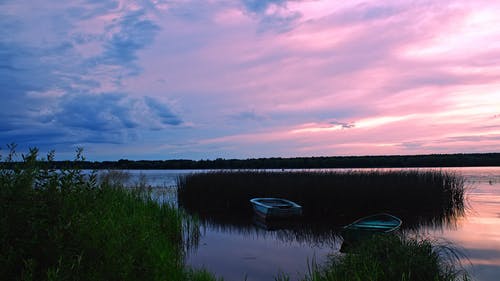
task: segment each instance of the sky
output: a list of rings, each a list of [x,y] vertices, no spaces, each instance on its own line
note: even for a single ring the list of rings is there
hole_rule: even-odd
[[[82,147],[88,160],[193,159],[369,155],[389,155],[500,152],[500,1],[419,1],[389,0],[380,1],[284,0],[139,0],[135,1],[115,0],[0,0],[0,154],[6,156],[7,144],[16,143],[21,151],[37,146],[43,152],[55,150],[57,159],[72,159],[76,147]]]

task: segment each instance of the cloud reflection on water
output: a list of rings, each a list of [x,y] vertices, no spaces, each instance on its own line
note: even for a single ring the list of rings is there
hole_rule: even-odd
[[[499,215],[500,205],[500,181],[490,185],[490,180],[484,180],[475,182],[471,191],[468,195],[468,200],[471,208],[465,217],[459,221],[459,225],[457,229],[446,229],[432,233],[434,236],[448,239],[463,249],[471,264],[470,271],[479,281],[492,281],[497,280],[500,275],[500,219]],[[496,168],[496,171],[500,172],[500,168]]]

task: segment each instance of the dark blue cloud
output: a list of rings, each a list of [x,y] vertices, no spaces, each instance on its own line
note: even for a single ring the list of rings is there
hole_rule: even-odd
[[[59,105],[60,110],[52,116],[52,121],[65,127],[85,129],[89,131],[108,132],[116,130],[136,128],[139,125],[131,119],[131,110],[127,103],[125,94],[112,94],[86,95],[69,95],[63,98]]]
[[[286,4],[291,0],[241,0],[244,6],[246,11],[260,19],[260,25],[259,32],[271,30],[277,32],[285,32],[293,29],[295,23],[300,19],[301,15],[298,11],[291,11],[287,9]],[[287,13],[268,13],[268,9],[271,5],[275,5],[283,9]]]
[[[49,148],[52,145],[66,143],[65,139],[68,139],[67,133],[62,129],[58,129],[51,127],[43,128],[39,127],[35,129],[25,129],[14,131],[8,132],[0,137],[0,146],[13,142],[22,146],[27,147],[39,147],[41,146]]]
[[[0,121],[0,144],[15,142],[25,146],[36,146],[65,144],[70,145],[85,143],[122,143],[135,138],[144,131],[166,128],[157,124],[173,126],[182,124],[181,118],[171,112],[168,106],[153,98],[135,98],[124,92],[103,92],[101,88],[104,81],[113,81],[119,85],[124,76],[139,75],[141,70],[137,65],[137,53],[151,44],[160,28],[152,21],[146,18],[143,10],[128,12],[107,25],[103,33],[73,32],[72,26],[80,21],[115,12],[118,7],[118,1],[87,0],[85,5],[75,8],[64,8],[61,17],[51,17],[50,22],[52,40],[38,42],[27,37],[16,38],[17,30],[22,30],[29,23],[21,17],[0,14]],[[84,58],[78,51],[78,46],[96,42],[104,50],[90,58]]]
[[[142,131],[152,130],[155,131],[166,128],[157,124],[168,125],[169,127],[181,125],[182,121],[180,117],[172,113],[169,107],[150,97],[145,97],[142,99],[137,99],[115,94],[110,94],[107,96],[103,96],[103,107],[99,113],[95,112],[99,117],[95,118],[89,117],[93,112],[84,112],[80,118],[81,122],[72,122],[71,125],[84,130],[92,130],[91,134],[106,132],[108,139],[96,137],[93,142],[111,143],[114,141],[120,141],[125,140],[129,141]],[[75,104],[76,108],[79,105]]]
[[[286,4],[289,0],[242,0],[243,3],[247,10],[248,10],[255,13],[262,13],[266,11],[266,10],[271,4],[282,5]]]
[[[151,97],[145,97],[141,99],[136,99],[124,94],[114,93],[107,93],[98,95],[80,94],[66,95],[56,100],[52,104],[37,102],[37,99],[27,100],[31,107],[38,107],[47,112],[43,113],[39,110],[24,109],[22,114],[8,116],[2,113],[8,122],[0,124],[0,143],[9,143],[14,142],[24,145],[32,145],[37,146],[48,144],[113,143],[125,143],[134,139],[143,131],[165,129],[156,124],[172,126],[177,126],[183,123],[181,118],[172,112],[168,106]]]
[[[28,132],[33,136],[36,127],[43,126],[43,120],[39,119],[43,112],[55,101],[48,97],[44,98],[36,97],[41,93],[48,91],[53,88],[60,87],[64,87],[65,83],[63,78],[52,73],[57,70],[65,73],[64,68],[59,67],[52,61],[48,59],[52,50],[39,48],[28,47],[19,43],[5,42],[0,42],[0,114],[0,120],[4,123],[0,128],[0,141],[7,142],[18,141],[18,138],[22,139],[26,139],[30,136],[23,136]],[[59,45],[55,48],[64,54],[67,46],[62,47]],[[45,132],[47,128],[43,128],[40,132]],[[45,63],[41,63],[42,59],[46,59]]]
[[[6,119],[7,120],[12,120],[11,118],[7,119],[4,117],[8,117],[4,115],[2,119],[5,120],[2,122],[0,122],[0,131],[3,135],[4,134],[8,132],[16,129],[17,128],[13,122],[5,122]]]
[[[105,50],[102,56],[95,58],[99,63],[125,66],[132,70],[129,74],[134,75],[138,74],[139,68],[134,63],[137,59],[137,51],[141,50],[152,43],[156,33],[160,30],[159,26],[152,21],[151,20],[143,19],[143,11],[137,11],[129,14],[120,19],[120,20],[117,24],[120,31],[113,34],[111,38],[105,44]]]
[[[49,62],[40,64],[40,60],[47,55],[47,50],[36,49],[18,44],[0,42],[0,90],[1,88],[0,97],[9,96],[15,96],[19,98],[18,94],[30,91],[41,91],[56,83],[56,78],[51,74],[52,66]]]
[[[26,104],[11,104],[14,108],[0,114],[7,123],[7,126],[0,126],[0,143],[6,143],[15,142],[21,145],[38,146],[64,144],[73,144],[92,141],[108,143],[116,143],[124,140],[123,136],[128,128],[134,128],[135,124],[130,117],[130,110],[116,103],[124,97],[112,94],[110,95],[101,95],[97,97],[90,97],[86,95],[67,95],[47,101],[36,97],[25,96],[19,99]]]
[[[153,98],[145,96],[144,100],[146,104],[154,115],[155,116],[159,119],[162,124],[167,125],[179,125],[183,122],[182,121],[179,117],[172,113],[169,107],[164,104]]]

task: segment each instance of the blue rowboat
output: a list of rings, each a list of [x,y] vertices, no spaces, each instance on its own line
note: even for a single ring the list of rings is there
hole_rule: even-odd
[[[284,199],[280,198],[254,198],[250,200],[253,207],[254,212],[259,216],[265,219],[272,219],[287,218],[296,216],[300,216],[302,213],[302,207],[296,203],[289,200]]]
[[[377,233],[381,234],[385,234],[392,233],[399,229],[402,223],[401,219],[395,216],[385,213],[380,213],[378,214],[372,215],[365,217],[359,219],[346,226],[343,227],[341,234],[344,239],[343,248],[346,248],[356,243],[368,238]],[[341,253],[343,251],[341,247]]]
[[[393,232],[400,228],[402,222],[399,218],[389,214],[383,213],[379,213],[381,214],[377,214],[361,218],[348,225],[343,228],[344,231],[364,231],[373,232],[386,233]]]

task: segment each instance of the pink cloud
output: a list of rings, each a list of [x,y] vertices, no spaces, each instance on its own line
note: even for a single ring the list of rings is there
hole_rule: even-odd
[[[215,27],[205,26],[197,30],[201,34],[211,34],[216,29],[219,33],[206,42],[204,48],[164,61],[177,66],[171,90],[188,93],[179,98],[181,103],[206,94],[213,98],[212,120],[223,120],[222,116],[217,117],[217,111],[224,115],[253,108],[266,115],[271,126],[277,116],[290,116],[288,125],[280,120],[280,128],[261,126],[257,131],[248,126],[244,133],[228,132],[208,141],[245,144],[269,142],[293,142],[307,151],[323,151],[328,155],[328,146],[334,154],[335,148],[355,154],[363,146],[362,153],[369,152],[376,153],[433,152],[437,143],[450,144],[456,151],[474,149],[469,142],[450,141],[449,136],[463,136],[488,133],[472,127],[495,113],[495,108],[500,108],[500,98],[496,92],[499,70],[489,59],[495,60],[498,47],[492,38],[500,36],[495,27],[496,19],[490,15],[499,7],[489,7],[482,4],[462,6],[456,3],[416,6],[406,3],[381,7],[357,5],[342,6],[321,2],[290,3],[287,8],[301,13],[302,17],[294,29],[284,33],[255,33],[258,22],[233,9],[218,13]],[[327,124],[343,108],[361,108],[339,119],[343,122],[352,122],[356,126],[345,131],[337,125]],[[405,143],[420,143],[418,150],[403,147]],[[193,67],[181,67],[184,62],[193,62]],[[485,143],[488,150],[499,148],[489,143]],[[495,126],[495,121],[489,120],[489,126]],[[482,64],[475,64],[480,58]]]

